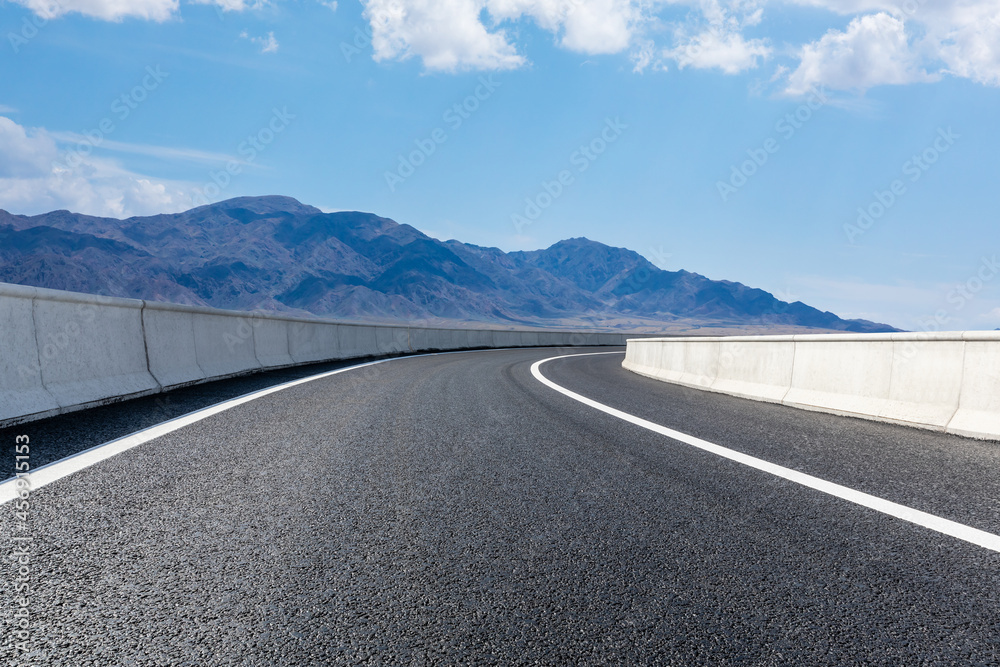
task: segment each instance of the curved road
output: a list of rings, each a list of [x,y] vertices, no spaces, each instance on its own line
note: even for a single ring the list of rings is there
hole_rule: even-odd
[[[12,664],[61,665],[617,664],[714,665],[994,665],[1000,663],[1000,554],[690,446],[589,407],[541,383],[531,372],[532,363],[567,351],[538,349],[490,351],[402,358],[293,386],[209,417],[35,490],[24,531],[17,524],[13,502],[0,506],[0,536],[12,553],[12,537],[30,535],[27,655],[14,647],[12,588],[18,560],[8,558],[3,614],[7,628],[0,658]],[[1000,445],[759,403],[672,386],[625,372],[618,353],[551,360],[539,368],[546,378],[572,392],[714,444],[995,535],[1000,531]],[[27,435],[46,429],[40,424],[19,427]]]

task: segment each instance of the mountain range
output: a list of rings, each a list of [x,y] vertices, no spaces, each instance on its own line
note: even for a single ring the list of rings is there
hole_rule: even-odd
[[[803,304],[782,302],[769,293],[735,282],[711,280],[694,272],[661,270],[635,252],[579,238],[562,241],[544,250],[514,252],[431,238],[411,226],[365,212],[327,213],[284,196],[239,197],[179,213],[117,220],[59,211],[29,217],[0,211],[0,281],[81,292],[243,310],[265,310],[369,322],[404,321],[436,324],[460,322],[515,326],[566,326],[676,332],[704,329],[719,333],[824,330],[858,332],[896,331],[890,326],[862,320],[846,320]]]

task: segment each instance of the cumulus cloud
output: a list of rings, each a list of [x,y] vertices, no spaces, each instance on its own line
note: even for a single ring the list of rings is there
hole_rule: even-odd
[[[700,14],[687,23],[675,27],[674,46],[664,51],[665,56],[676,61],[679,68],[692,67],[700,69],[716,68],[727,74],[734,74],[757,67],[760,60],[765,59],[771,55],[772,49],[765,39],[747,39],[742,34],[745,28],[759,24],[762,18],[762,9],[752,2],[742,2],[736,0],[727,5],[717,0],[704,0],[699,4]]]
[[[890,16],[897,22],[891,25],[883,18],[879,20],[889,27],[890,33],[899,33],[900,26],[908,28],[910,57],[898,52],[891,56],[896,59],[896,67],[903,63],[910,65],[909,73],[922,80],[918,66],[933,74],[948,74],[969,79],[985,85],[1000,86],[1000,0],[902,0],[898,1],[878,0],[791,0],[800,4],[821,8],[842,15],[865,13]],[[869,77],[859,70],[857,78],[860,85],[844,87],[863,89]],[[869,31],[867,39],[878,40],[880,36]],[[886,64],[886,68],[891,70],[893,66]]]
[[[756,39],[747,40],[739,32],[719,26],[712,26],[691,37],[683,36],[678,40],[678,45],[666,51],[665,55],[675,60],[680,68],[691,67],[702,69],[717,68],[728,74],[736,74],[745,70],[756,68],[760,59],[767,58],[773,50],[764,40]]]
[[[366,17],[371,21],[375,60],[402,59],[418,56],[428,70],[489,69],[508,69],[522,66],[528,61],[510,40],[504,28],[518,21],[527,20],[555,35],[558,45],[568,50],[589,55],[628,53],[636,71],[664,68],[663,59],[673,59],[682,67],[718,68],[728,74],[756,67],[759,61],[769,56],[772,50],[765,40],[744,38],[742,30],[761,21],[761,9],[744,0],[705,0],[695,4],[695,19],[676,27],[673,46],[664,50],[645,32],[661,21],[651,9],[657,5],[640,0],[438,0],[431,5],[431,0],[366,0]]]
[[[268,6],[269,0],[190,0],[196,4],[205,4],[214,5],[224,12],[233,11],[239,12],[250,9],[259,9]]]
[[[19,177],[34,177],[43,175],[49,171],[51,163],[57,157],[57,149],[55,141],[43,131],[26,129],[8,118],[0,116],[0,178]]]
[[[662,63],[673,60],[679,68],[712,68],[731,75],[754,69],[777,54],[766,36],[748,34],[748,29],[761,25],[769,0],[363,0],[374,35],[373,46],[376,61],[419,57],[427,70],[514,69],[529,62],[512,37],[518,21],[528,21],[553,34],[560,47],[587,55],[627,53],[636,72],[666,69]],[[804,94],[814,86],[825,85],[831,89],[863,91],[876,86],[933,81],[945,73],[1000,87],[1000,0],[782,0],[853,19],[845,29],[834,29],[795,49],[795,57],[778,66],[788,95]],[[685,21],[667,21],[663,16],[678,9],[690,10]]]
[[[820,39],[802,47],[799,56],[799,65],[789,76],[786,92],[792,95],[804,94],[820,85],[840,90],[864,90],[879,85],[925,82],[936,78],[920,68],[920,56],[912,49],[902,21],[884,12],[853,19],[845,31],[831,30]]]
[[[135,18],[147,20],[162,21],[169,19],[178,8],[180,0],[58,0],[14,0],[19,4],[28,8],[41,18],[52,19],[71,13],[77,13],[104,20],[117,21],[127,18]]]
[[[489,0],[485,6],[495,21],[516,20],[523,17],[532,18],[541,28],[560,35],[559,44],[566,49],[587,54],[619,53],[629,47],[635,25],[641,17],[638,7],[629,0]]]
[[[120,21],[127,18],[158,21],[169,20],[179,10],[179,0],[12,0],[29,9],[44,20],[58,18],[67,14],[76,13],[107,21]],[[216,6],[224,11],[240,11],[262,7],[268,4],[266,0],[190,0],[196,4],[208,4]]]
[[[927,8],[927,39],[936,56],[944,62],[946,72],[987,85],[1000,86],[1000,0],[993,0],[986,2],[952,2]]]
[[[67,209],[87,214],[117,217],[178,211],[191,207],[190,190],[180,183],[159,180],[128,171],[113,161],[92,157],[89,150],[62,150],[52,134],[43,129],[28,129],[0,115],[0,199],[9,210],[25,213],[37,213],[59,209]]]
[[[484,6],[483,0],[366,0],[365,15],[372,24],[372,44],[376,60],[405,59],[415,55],[420,57],[427,69],[450,71],[466,69],[513,69],[525,63],[525,59],[519,55],[502,30],[490,31],[479,18]]]
[[[527,60],[510,41],[506,30],[501,25],[525,19],[556,35],[558,44],[567,50],[590,55],[620,53],[630,48],[636,27],[642,20],[638,0],[365,0],[365,15],[371,22],[375,60],[402,59],[418,56],[428,70],[497,69],[513,69],[526,64]]]
[[[777,55],[761,24],[764,10],[779,0],[361,0],[372,29],[372,45],[375,61],[419,59],[427,70],[445,71],[514,69],[529,63],[517,40],[524,21],[552,34],[559,47],[586,55],[622,54],[631,59],[634,71],[665,70],[664,62],[673,61],[680,68],[704,68],[734,74],[756,68]],[[945,75],[966,78],[985,85],[1000,86],[1000,0],[780,0],[783,5],[795,4],[851,19],[845,30],[839,18],[836,28],[794,48],[795,58],[781,57],[789,73],[782,84],[786,93],[798,96],[814,85],[825,85],[832,89],[863,91],[876,86],[930,81]],[[72,13],[113,21],[131,18],[165,22],[179,13],[181,0],[12,0],[48,20]],[[208,4],[227,12],[247,11],[290,0],[185,0],[193,4]],[[264,54],[280,49],[272,33],[254,39]],[[337,0],[316,0],[336,11]],[[678,12],[688,16],[678,21]]]

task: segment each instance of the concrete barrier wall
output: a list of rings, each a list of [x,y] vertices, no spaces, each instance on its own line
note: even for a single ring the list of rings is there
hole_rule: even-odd
[[[295,363],[290,353],[289,328],[289,321],[265,316],[258,313],[252,319],[254,349],[254,355],[262,367],[271,369],[291,366]]]
[[[460,350],[468,347],[467,343],[468,339],[466,332],[462,331],[439,329],[436,334],[439,338],[440,344],[440,349],[447,350]]]
[[[237,317],[221,312],[205,311],[195,313],[194,324],[196,357],[199,365],[208,377],[229,377],[263,369],[262,364],[257,360],[255,352],[255,334],[252,315],[247,314]]]
[[[622,334],[598,333],[479,330],[364,325],[103,297],[0,283],[0,427],[119,400],[145,395],[202,382],[263,370],[316,362],[422,352],[537,345],[622,345]]]
[[[0,421],[13,419],[21,415],[32,414],[46,415],[58,411],[59,405],[53,396],[46,390],[42,381],[40,359],[33,318],[33,300],[36,293],[35,288],[11,285],[6,292],[5,298],[0,299]]]
[[[161,388],[148,370],[141,314],[143,303],[137,300],[94,298],[81,299],[79,295],[64,293],[44,298],[40,289],[33,302],[34,320],[39,346],[42,382],[62,409],[79,405],[94,405],[122,395],[138,396],[157,392]]]
[[[194,313],[181,307],[170,304],[160,304],[150,303],[142,310],[143,326],[146,339],[149,370],[164,390],[198,382],[209,375],[198,364],[195,343]]]
[[[294,321],[289,323],[288,328],[290,354],[295,363],[300,364],[317,362],[330,359],[339,358],[339,341],[338,326],[326,323],[307,321]]]
[[[384,326],[376,328],[376,336],[379,355],[392,355],[410,352],[409,337],[408,329],[404,327],[393,327]]]
[[[410,348],[412,352],[419,352],[438,351],[446,349],[443,345],[437,330],[433,329],[419,328],[410,328],[408,331]]]
[[[488,330],[470,330],[470,343],[475,348],[489,348],[494,347],[493,338],[493,332]]]
[[[926,424],[941,430],[946,429],[957,411],[962,390],[965,349],[964,341],[945,336],[923,341],[894,340],[892,348],[891,375],[889,390],[880,417],[888,421]]]
[[[337,358],[344,359],[370,357],[379,356],[380,352],[378,348],[376,331],[377,327],[371,326],[339,325],[339,348]]]
[[[846,336],[834,335],[826,339],[816,339],[796,345],[791,386],[783,401],[787,406],[820,408],[833,413],[851,415],[880,415],[885,409],[889,394],[892,371],[892,341],[888,338],[880,340],[875,338],[853,340]]]
[[[516,332],[502,330],[500,331],[495,331],[493,335],[494,347],[515,347],[519,345],[519,341]]]
[[[1000,332],[948,332],[940,333],[852,334],[704,338],[629,339],[624,366],[628,370],[667,382],[794,407],[901,424],[985,439],[1000,440]]]
[[[1000,343],[997,338],[997,332],[967,332],[964,336],[965,355],[958,410],[947,426],[950,433],[982,438],[981,434],[991,434],[994,439],[1000,432]]]
[[[754,338],[741,339],[738,343],[725,344],[719,343],[719,358],[717,376],[711,386],[718,391],[738,396],[781,403],[791,384],[794,354],[794,342],[791,336],[779,337],[769,342],[762,342]]]

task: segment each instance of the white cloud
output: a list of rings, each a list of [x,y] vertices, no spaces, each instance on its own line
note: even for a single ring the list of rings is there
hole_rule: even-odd
[[[506,69],[520,67],[528,61],[510,40],[504,28],[520,20],[530,20],[539,27],[554,34],[559,45],[568,50],[590,55],[628,53],[636,71],[663,69],[662,58],[675,59],[681,67],[719,68],[729,74],[756,67],[760,60],[769,56],[772,50],[764,39],[746,39],[741,33],[744,28],[761,22],[762,10],[747,0],[705,0],[698,4],[694,21],[676,27],[674,46],[668,49],[660,47],[647,35],[661,20],[651,11],[655,4],[642,0],[436,0],[365,0],[367,17],[372,25],[375,60],[421,58],[427,70]]]
[[[180,161],[216,165],[223,165],[232,161],[244,164],[250,164],[238,157],[221,153],[202,151],[197,149],[160,146],[145,144],[121,142],[103,138],[98,147],[103,151],[143,155],[171,161]],[[72,132],[48,132],[47,134],[58,142],[79,145],[84,145],[91,142],[86,136]]]
[[[275,39],[273,31],[269,32],[265,37],[251,37],[246,30],[245,30],[240,33],[240,38],[248,40],[255,44],[259,47],[261,53],[274,53],[278,51],[280,46],[276,39]]]
[[[190,189],[185,184],[155,179],[126,170],[113,161],[76,153],[79,159],[71,160],[72,166],[67,165],[66,153],[60,153],[57,138],[43,129],[27,129],[5,117],[0,117],[0,198],[5,208],[22,213],[39,213],[59,209],[66,209],[87,214],[117,217],[179,211],[191,207]]]
[[[558,43],[563,47],[572,51],[589,54],[619,53],[628,48],[632,39],[634,26],[640,19],[640,10],[631,0],[488,0],[486,6],[494,21],[516,20],[522,17],[529,17],[545,30],[561,35]]]
[[[365,15],[371,22],[375,60],[402,59],[418,56],[428,70],[454,71],[468,69],[513,69],[526,64],[527,60],[508,39],[507,33],[499,24],[531,19],[540,27],[557,35],[559,45],[567,50],[587,54],[609,54],[623,52],[631,46],[636,25],[641,23],[638,0],[365,0]]]
[[[526,62],[508,41],[503,31],[490,32],[479,18],[485,6],[483,0],[366,0],[365,15],[371,23],[374,54],[377,61],[396,58],[405,59],[415,55],[420,57],[428,70],[454,71],[466,69],[512,69],[520,66]]]
[[[48,19],[58,18],[71,13],[77,13],[106,21],[120,21],[127,18],[158,21],[167,21],[179,10],[179,0],[12,0],[29,9],[41,18]],[[195,4],[207,4],[216,6],[223,11],[241,11],[261,8],[268,4],[268,0],[189,0]]]
[[[197,4],[209,4],[214,5],[223,11],[243,11],[249,9],[261,9],[269,4],[268,0],[191,0]]]
[[[985,85],[1000,86],[1000,0],[853,0],[790,0],[797,3],[821,8],[843,15],[871,12],[881,12],[889,15],[907,27],[911,38],[910,48],[915,52],[921,66],[934,74],[943,73],[969,79]]]
[[[55,141],[43,131],[26,129],[8,118],[0,116],[0,178],[19,177],[34,177],[43,175],[49,171],[51,163],[57,157],[57,149]]]
[[[758,67],[758,61],[769,57],[773,50],[764,39],[746,39],[742,33],[745,28],[759,24],[762,17],[762,9],[752,2],[742,3],[736,0],[725,6],[718,0],[703,0],[699,7],[701,16],[696,16],[686,24],[675,27],[674,36],[674,47],[664,51],[664,56],[676,61],[679,68],[692,67],[700,69],[716,68],[728,74],[734,74]]]
[[[666,71],[667,67],[662,62],[659,51],[655,44],[652,40],[642,40],[630,54],[633,65],[633,72],[638,73],[643,73],[648,67],[654,71]]]
[[[789,76],[786,92],[792,95],[802,95],[818,86],[826,86],[834,89],[863,91],[874,86],[930,81],[937,78],[920,68],[920,56],[913,51],[902,21],[886,13],[882,12],[853,19],[845,31],[830,31],[820,39],[801,48],[799,66]]]
[[[561,48],[590,55],[627,53],[636,72],[665,69],[663,60],[674,60],[680,68],[714,68],[730,75],[750,70],[776,54],[767,37],[746,35],[748,28],[761,25],[768,0],[363,0],[374,33],[373,46],[376,60],[420,58],[428,70],[511,69],[528,63],[508,29],[524,19],[553,34]],[[852,18],[846,30],[834,29],[797,48],[795,59],[776,68],[788,94],[799,95],[818,85],[861,92],[875,86],[934,81],[944,74],[967,78],[983,84],[1000,86],[1000,0],[781,0]],[[670,39],[662,40],[664,13],[678,8],[691,10],[686,21],[668,23]]]
[[[70,13],[77,13],[104,20],[119,21],[125,18],[135,18],[147,20],[162,21],[169,19],[178,8],[180,0],[14,0],[19,4],[28,8],[40,17],[47,19],[57,18]]]
[[[985,2],[972,2],[959,0],[927,9],[927,39],[938,57],[945,63],[945,72],[987,85],[1000,86],[1000,0],[992,0]]]
[[[675,60],[680,68],[689,66],[700,69],[717,68],[728,74],[734,74],[757,67],[759,59],[767,58],[772,51],[765,41],[758,39],[747,40],[738,32],[721,27],[713,26],[692,37],[680,36],[677,47],[665,51],[665,55]]]
[[[528,21],[553,35],[559,47],[585,55],[624,54],[632,61],[634,71],[664,70],[663,61],[674,60],[680,68],[713,68],[729,74],[745,72],[776,55],[766,34],[747,35],[747,27],[767,28],[762,22],[764,10],[777,0],[361,0],[373,31],[372,45],[376,61],[418,58],[427,70],[447,71],[515,69],[529,62],[517,42],[519,22]],[[784,85],[788,94],[800,94],[812,85],[826,85],[833,89],[862,91],[875,86],[930,81],[945,75],[966,78],[984,85],[1000,86],[1000,0],[780,0],[781,5],[793,4],[852,18],[846,30],[838,27],[797,48],[795,58],[778,65],[791,71]],[[48,20],[72,13],[113,21],[131,18],[165,22],[179,13],[181,0],[12,0]],[[225,13],[259,9],[280,0],[184,0],[188,3],[213,5]],[[252,38],[264,54],[280,49],[273,34]],[[336,12],[338,0],[316,0]],[[686,20],[676,21],[677,10],[689,12]]]
[[[255,37],[250,40],[260,47],[261,53],[273,53],[279,51],[279,45],[274,35],[274,31],[270,31],[265,37]]]

